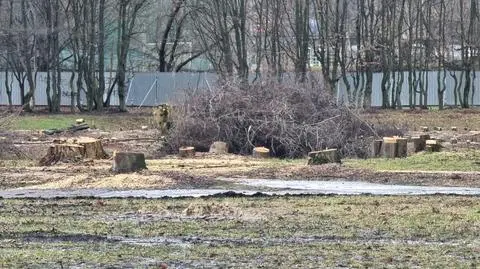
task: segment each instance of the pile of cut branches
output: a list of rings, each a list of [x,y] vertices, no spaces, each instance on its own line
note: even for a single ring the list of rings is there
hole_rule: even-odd
[[[167,138],[167,143],[173,152],[181,146],[188,145],[194,146],[200,150],[206,150],[213,141],[223,141],[228,143],[231,152],[241,154],[249,154],[255,146],[264,146],[270,149],[276,157],[298,157],[305,156],[309,151],[330,148],[338,148],[343,156],[351,156],[364,157],[368,154],[370,142],[368,138],[376,135],[372,127],[364,122],[353,112],[346,107],[337,105],[333,96],[323,87],[321,82],[311,81],[303,84],[271,81],[256,83],[247,86],[234,83],[225,83],[206,90],[201,90],[187,92],[182,102],[175,107],[175,115],[173,119],[173,128]]]

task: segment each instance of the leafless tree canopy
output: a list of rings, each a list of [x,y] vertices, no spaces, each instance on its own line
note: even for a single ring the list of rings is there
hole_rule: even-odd
[[[62,99],[69,97],[72,109],[99,110],[109,106],[111,94],[118,94],[121,111],[126,110],[125,103],[129,73],[136,71],[176,72],[193,68],[191,62],[198,60],[224,78],[234,77],[249,85],[252,75],[257,79],[265,76],[276,77],[280,82],[284,73],[293,72],[300,83],[305,81],[309,71],[321,73],[326,80],[326,91],[334,92],[340,82],[344,85],[350,103],[366,108],[370,107],[374,72],[381,72],[382,107],[389,108],[428,106],[428,88],[436,88],[441,109],[447,90],[454,93],[456,106],[469,107],[476,93],[475,76],[480,66],[480,23],[479,0],[196,0],[192,1],[180,0],[0,0],[0,64],[6,78],[1,84],[6,90],[8,102],[12,104],[12,82],[16,81],[24,110],[31,111],[35,106],[35,92],[46,94],[50,111],[57,113]],[[47,73],[45,88],[38,88],[36,76],[39,71]],[[404,81],[408,86],[409,104],[400,103]],[[62,76],[63,72],[70,72],[68,89],[62,88]],[[437,80],[433,83],[426,78],[430,70],[436,70]],[[86,104],[81,104],[79,100],[82,93],[86,94]],[[449,77],[455,82],[449,89],[445,82]],[[105,71],[111,71],[111,77],[105,77]]]

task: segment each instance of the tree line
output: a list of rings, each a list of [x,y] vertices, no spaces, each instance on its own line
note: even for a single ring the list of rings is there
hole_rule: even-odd
[[[437,88],[440,109],[444,107],[444,95],[447,89],[445,81],[448,76],[454,80],[455,106],[470,107],[475,91],[475,72],[480,66],[479,48],[480,18],[477,0],[190,0],[0,0],[1,36],[0,40],[1,64],[6,79],[4,84],[10,104],[12,95],[11,78],[18,82],[22,105],[27,112],[34,109],[34,91],[45,91],[50,111],[59,112],[61,100],[68,92],[72,107],[83,111],[102,110],[110,105],[110,97],[116,90],[122,111],[126,110],[127,75],[132,66],[128,56],[135,50],[152,59],[154,70],[162,72],[179,72],[187,69],[189,63],[200,57],[209,61],[214,70],[225,80],[238,80],[244,84],[254,83],[261,79],[274,79],[280,81],[286,72],[294,73],[297,81],[302,82],[307,79],[309,72],[314,71],[322,74],[328,90],[333,92],[341,81],[351,102],[366,108],[370,107],[374,73],[381,73],[382,108],[428,107],[428,89]],[[38,72],[46,72],[47,78],[45,89],[36,88],[36,76]],[[401,103],[402,84],[408,83],[409,103]],[[69,89],[62,88],[62,72],[70,72]],[[436,71],[437,80],[434,86],[427,78],[428,71]],[[114,72],[113,81],[106,83],[105,73],[107,69]],[[81,92],[87,97],[84,105],[80,100]]]

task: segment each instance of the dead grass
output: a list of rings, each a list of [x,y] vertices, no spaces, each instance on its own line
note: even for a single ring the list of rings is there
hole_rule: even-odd
[[[347,166],[355,168],[370,169],[377,171],[420,171],[471,172],[480,172],[480,153],[475,150],[463,150],[456,152],[422,153],[416,154],[407,158],[387,159],[381,158],[377,158],[362,160],[349,160],[346,162]]]
[[[437,110],[378,110],[372,111],[362,114],[362,118],[373,124],[397,126],[402,128],[405,127],[410,131],[417,131],[421,130],[421,127],[426,126],[433,130],[434,127],[441,127],[446,130],[448,130],[452,127],[456,127],[460,130],[466,129],[471,130],[480,130],[480,109],[450,109],[441,111]]]
[[[87,124],[93,128],[97,128],[106,131],[136,130],[141,129],[142,125],[150,126],[152,122],[151,116],[147,114],[144,115],[140,114],[131,114],[127,113],[123,114],[117,113],[115,114],[61,114],[57,115],[47,114],[28,114],[15,117],[10,123],[8,127],[9,130],[34,130],[57,129],[67,128],[75,124],[75,119],[83,118]]]
[[[426,197],[405,197],[335,196],[331,197],[229,198],[149,200],[141,199],[74,199],[44,200],[18,199],[1,201],[0,212],[0,267],[10,268],[17,267],[29,268],[52,267],[113,267],[117,268],[156,267],[165,262],[170,267],[192,268],[197,267],[248,268],[262,266],[266,268],[339,268],[395,268],[399,266],[407,268],[479,268],[480,243],[478,239],[480,228],[480,209],[477,197],[432,196]]]

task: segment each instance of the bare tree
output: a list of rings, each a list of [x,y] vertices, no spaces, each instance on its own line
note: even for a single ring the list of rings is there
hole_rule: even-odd
[[[147,0],[118,0],[118,26],[117,30],[118,34],[117,47],[117,63],[116,78],[118,90],[119,102],[119,110],[123,112],[126,111],[126,82],[127,62],[127,58],[131,39],[134,34],[135,26],[141,9],[146,6]]]

